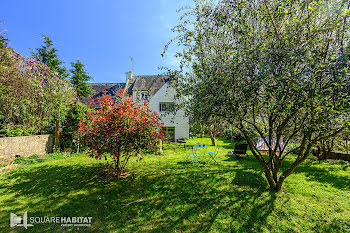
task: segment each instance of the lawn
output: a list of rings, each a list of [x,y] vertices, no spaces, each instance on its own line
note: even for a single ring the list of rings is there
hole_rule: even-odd
[[[350,232],[350,169],[347,164],[312,161],[307,161],[298,167],[293,175],[285,181],[282,192],[276,193],[269,190],[260,166],[255,159],[249,160],[245,158],[234,160],[226,154],[234,145],[226,140],[218,140],[218,144],[222,145],[217,158],[218,163],[197,164],[193,166],[186,164],[182,144],[172,143],[163,145],[166,156],[149,155],[140,161],[131,160],[128,168],[133,171],[133,175],[121,180],[101,178],[99,171],[99,161],[82,154],[65,155],[61,154],[38,156],[18,160],[19,167],[0,175],[0,232]],[[20,227],[10,228],[10,212],[21,215],[28,210],[28,216],[49,217],[62,216],[66,217],[73,216],[92,217],[92,227],[63,227],[58,224],[35,224],[27,229]],[[190,139],[189,145],[199,141],[209,145],[210,138]],[[285,164],[290,164],[292,160],[287,160]]]

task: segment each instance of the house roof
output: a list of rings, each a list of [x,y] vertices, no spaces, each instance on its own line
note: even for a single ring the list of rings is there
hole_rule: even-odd
[[[121,83],[89,83],[90,87],[94,90],[97,92],[96,93],[102,92],[104,90],[110,89],[112,87]]]
[[[133,77],[133,81],[130,86],[128,90],[129,92],[136,91],[144,91],[148,90],[151,97],[152,96],[165,84],[165,83],[169,81],[169,77],[164,75],[139,75]]]
[[[93,95],[93,98],[95,98],[99,96],[102,96],[104,90],[105,92],[106,90],[106,94],[111,94],[112,96],[116,96],[115,95],[121,88],[125,88],[125,83],[89,83],[92,89],[94,89],[96,92],[97,93]]]
[[[93,96],[96,97],[102,95],[104,89],[105,90],[107,91],[107,94],[111,94],[113,96],[117,93],[119,89],[123,88],[127,88],[127,92],[130,97],[134,91],[144,91],[148,90],[151,97],[152,96],[153,96],[163,85],[171,79],[168,76],[164,75],[137,75],[132,77],[132,79],[128,87],[126,87],[126,83],[89,83],[91,87],[91,88],[95,90],[97,94]]]

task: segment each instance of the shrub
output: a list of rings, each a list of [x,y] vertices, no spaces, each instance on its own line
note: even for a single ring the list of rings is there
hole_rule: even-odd
[[[30,131],[34,131],[34,129],[27,129],[23,126],[19,125],[14,126],[12,125],[5,125],[0,131],[0,137],[10,137],[23,136],[27,136],[31,135]]]
[[[97,159],[101,159],[104,156],[107,161],[105,168],[108,176],[115,176],[119,178],[124,171],[130,157],[137,156],[141,153],[147,152],[151,149],[156,151],[159,139],[163,136],[161,130],[162,124],[157,114],[148,108],[148,101],[141,104],[136,104],[132,98],[126,98],[121,89],[114,100],[111,95],[104,94],[100,97],[91,100],[88,104],[96,109],[95,111],[88,113],[86,117],[80,121],[78,130],[82,143],[90,148],[89,155]],[[110,153],[111,161],[107,160],[106,153]]]
[[[60,115],[60,120],[64,119],[69,107],[74,101],[76,97],[74,89],[68,80],[59,78],[58,74],[55,70],[50,70],[47,65],[33,58],[25,58],[13,50],[3,46],[0,50],[1,59],[0,64],[0,105],[1,113],[0,122],[1,136],[19,136],[27,134],[35,134],[52,133],[54,128],[53,120]]]

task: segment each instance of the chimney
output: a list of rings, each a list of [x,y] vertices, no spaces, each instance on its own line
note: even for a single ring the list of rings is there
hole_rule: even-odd
[[[131,71],[127,72],[126,73],[126,81],[127,83],[130,78],[130,81],[133,77],[133,75]]]

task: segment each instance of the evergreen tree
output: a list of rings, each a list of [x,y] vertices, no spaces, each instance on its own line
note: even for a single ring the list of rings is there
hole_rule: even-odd
[[[6,46],[7,44],[7,40],[4,36],[0,34],[0,48],[2,48]]]
[[[57,53],[57,49],[53,48],[53,43],[51,39],[47,36],[43,34],[42,37],[44,40],[44,45],[32,51],[32,56],[46,64],[50,69],[52,69],[56,70],[61,78],[67,78],[68,74],[67,70],[63,65],[63,61],[60,60]]]
[[[79,58],[76,62],[72,62],[71,64],[72,68],[70,71],[71,71],[71,81],[75,88],[76,88],[77,94],[80,99],[86,98],[92,94],[93,92],[92,88],[89,86],[88,81],[93,79],[92,77],[88,75],[84,65],[82,63],[80,59]]]

